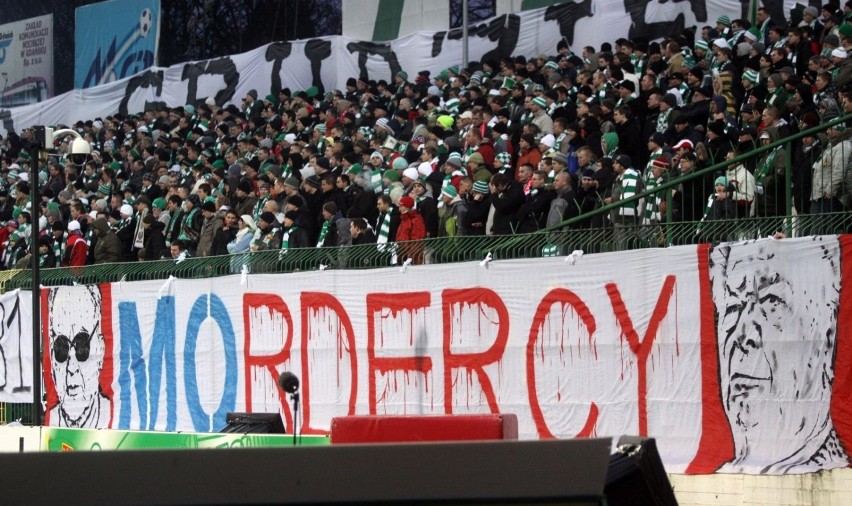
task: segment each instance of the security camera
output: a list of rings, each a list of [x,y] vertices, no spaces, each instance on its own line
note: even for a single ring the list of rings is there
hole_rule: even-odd
[[[68,149],[68,156],[73,164],[80,165],[86,163],[88,157],[91,153],[91,145],[75,131],[71,129],[62,129],[55,131],[49,127],[44,129],[44,146],[49,149],[53,147],[54,138],[69,135],[73,137]]]
[[[91,153],[91,146],[87,140],[80,138],[76,138],[71,142],[69,152],[70,150],[69,156],[72,162],[77,165],[82,165],[86,163],[87,159]]]

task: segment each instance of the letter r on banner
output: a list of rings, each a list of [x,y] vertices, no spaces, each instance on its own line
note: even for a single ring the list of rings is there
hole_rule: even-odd
[[[484,288],[472,288],[468,289],[445,289],[442,295],[443,325],[444,383],[444,396],[445,412],[449,414],[453,412],[453,372],[457,369],[467,369],[469,374],[476,373],[484,395],[492,413],[500,413],[497,399],[490,379],[484,368],[486,365],[498,363],[502,358],[509,338],[509,313],[500,296],[492,290]],[[485,332],[496,323],[497,328],[496,337],[490,347],[485,351],[473,353],[455,353],[452,349],[453,341],[460,333],[473,341],[468,346],[477,344],[486,338]],[[493,309],[496,320],[488,318],[487,308]],[[466,317],[468,312],[472,312],[472,318]]]

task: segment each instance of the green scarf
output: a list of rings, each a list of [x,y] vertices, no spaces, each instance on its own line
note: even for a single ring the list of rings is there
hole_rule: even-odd
[[[285,251],[289,250],[289,238],[291,233],[296,231],[299,227],[294,225],[289,229],[284,232],[282,238],[281,251]]]
[[[322,228],[319,235],[318,241],[316,247],[322,247],[325,239],[328,233],[331,223],[332,222],[327,220],[323,222]]]

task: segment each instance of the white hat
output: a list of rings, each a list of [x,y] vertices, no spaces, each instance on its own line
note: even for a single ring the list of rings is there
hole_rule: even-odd
[[[427,91],[427,95],[438,96],[442,95],[440,90],[437,86],[433,85],[432,85],[428,87]]]
[[[839,47],[832,50],[831,55],[832,57],[836,57],[844,59],[847,57],[847,52],[841,47]]]
[[[250,229],[254,230],[258,229],[252,216],[245,214],[246,215],[242,215],[240,219],[245,223],[247,224]]]
[[[18,174],[21,181],[28,182],[29,180],[29,173],[25,172],[22,172]]]
[[[419,174],[418,169],[417,169],[413,167],[409,167],[403,171],[403,177],[406,177],[410,179],[415,180],[419,178]]]
[[[500,96],[500,91],[497,89],[490,89],[488,93],[489,96]]]
[[[97,218],[97,214],[99,213],[95,210],[93,210],[89,213],[89,217],[94,220],[95,219]]]
[[[555,144],[555,137],[551,134],[547,134],[541,138],[540,143],[545,145],[549,148],[553,148]]]
[[[131,216],[133,215],[133,210],[132,206],[128,204],[125,204],[120,207],[120,214]]]
[[[21,168],[17,163],[13,163],[9,165],[9,170],[20,170]]]
[[[69,232],[82,230],[81,229],[79,222],[75,220],[73,220],[68,223],[67,229],[68,231]]]
[[[729,46],[727,42],[724,38],[718,38],[713,41],[714,45],[720,48],[729,48]]]
[[[295,134],[291,133],[285,135],[284,140],[286,142],[290,144],[291,144],[295,143],[297,138]]]
[[[211,96],[212,97],[208,97],[205,101],[205,104],[211,107],[212,107],[216,105],[215,99]]]
[[[417,171],[420,175],[425,176],[429,176],[433,171],[433,169],[431,163],[427,162],[423,162],[417,167]]]

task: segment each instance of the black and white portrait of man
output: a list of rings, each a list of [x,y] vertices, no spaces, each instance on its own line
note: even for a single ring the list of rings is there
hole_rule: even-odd
[[[110,400],[102,392],[100,386],[100,375],[103,367],[106,347],[101,325],[101,308],[102,298],[97,286],[65,286],[51,289],[48,295],[49,320],[48,327],[52,378],[55,385],[58,403],[50,409],[50,425],[68,427],[102,428],[108,426],[110,421]]]
[[[734,458],[719,468],[720,472],[800,473],[848,465],[848,457],[838,438],[830,415],[841,279],[839,242],[836,237],[825,236],[791,241],[770,239],[718,246],[711,250],[710,267],[715,308],[722,404],[733,434]]]

